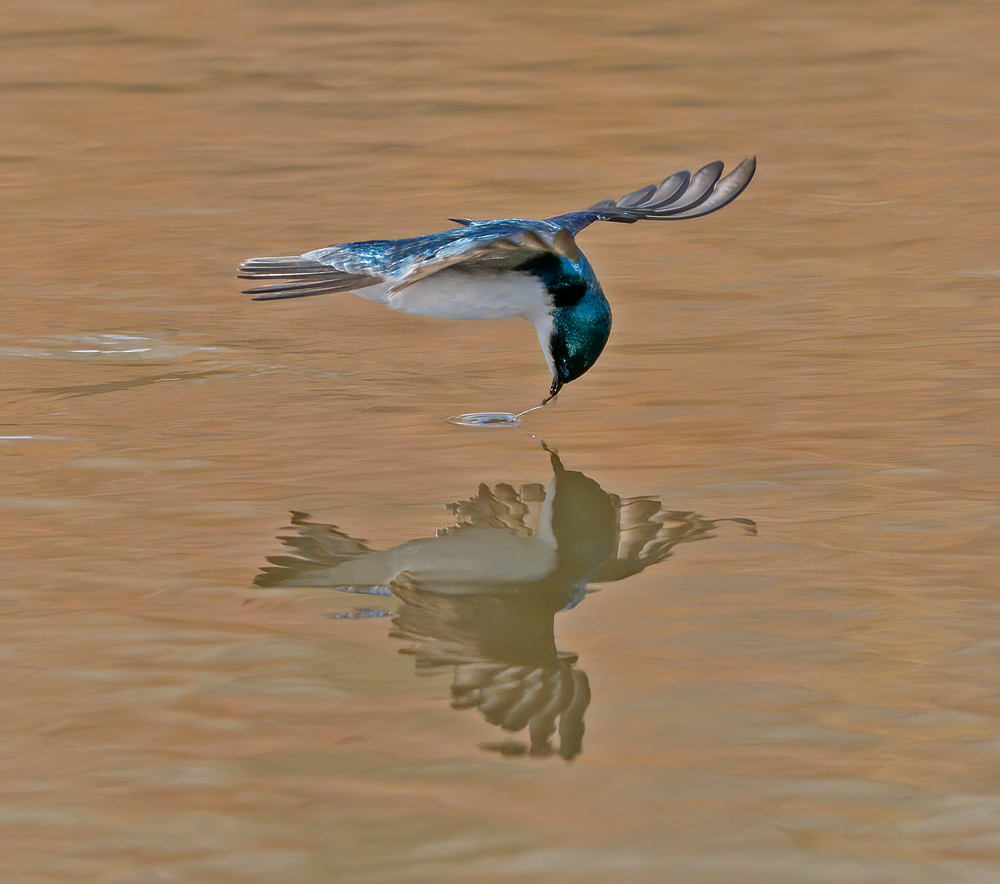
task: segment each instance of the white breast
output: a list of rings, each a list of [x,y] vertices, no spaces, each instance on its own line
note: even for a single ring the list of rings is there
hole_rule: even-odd
[[[542,283],[532,274],[521,272],[509,272],[485,274],[445,269],[390,294],[391,283],[361,289],[354,293],[360,297],[383,304],[395,310],[415,315],[452,319],[485,319],[523,317],[533,322],[550,313],[552,308]]]
[[[541,282],[532,274],[514,271],[490,274],[473,274],[447,268],[391,294],[392,282],[360,289],[355,292],[357,296],[409,314],[446,319],[492,319],[521,317],[533,323],[544,356],[550,372],[555,373],[549,345],[553,324],[553,307]]]

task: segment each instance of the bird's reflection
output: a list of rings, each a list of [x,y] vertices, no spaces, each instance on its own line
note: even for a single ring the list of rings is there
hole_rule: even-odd
[[[577,666],[578,654],[557,650],[554,635],[554,614],[577,605],[594,585],[621,580],[667,558],[678,544],[707,538],[719,521],[735,521],[754,531],[754,523],[745,519],[707,519],[693,512],[666,510],[656,496],[620,499],[580,472],[565,469],[557,453],[547,448],[554,476],[549,484],[481,486],[474,497],[448,505],[455,524],[438,530],[436,537],[415,539],[385,551],[374,550],[331,525],[313,522],[306,513],[292,512],[292,535],[278,537],[294,555],[270,557],[255,582],[261,586],[320,586],[347,592],[394,596],[403,604],[394,617],[391,635],[408,643],[400,652],[415,656],[418,673],[452,670],[452,706],[458,709],[476,707],[489,722],[512,734],[527,729],[528,745],[510,738],[483,747],[509,755],[576,757],[582,749],[584,717],[590,701],[589,678]]]

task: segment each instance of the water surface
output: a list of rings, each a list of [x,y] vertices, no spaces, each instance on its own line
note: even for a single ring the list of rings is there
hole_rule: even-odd
[[[5,260],[0,517],[5,538],[3,868],[9,881],[216,882],[686,881],[695,884],[925,884],[994,881],[998,856],[997,558],[998,431],[996,202],[997,13],[989,5],[929,3],[584,3],[569,11],[514,2],[487,14],[454,2],[137,4],[15,2],[0,12],[0,178]],[[349,296],[255,305],[239,294],[233,270],[241,258],[441,229],[447,217],[553,216],[721,157],[730,165],[755,152],[761,167],[750,189],[725,211],[688,224],[597,225],[580,237],[615,310],[613,338],[597,367],[515,428],[457,427],[445,421],[456,413],[525,411],[549,384],[531,327],[522,322],[458,323],[399,315]],[[565,540],[530,547],[523,574],[549,588],[508,610],[511,557],[479,567],[446,602],[419,595],[411,562],[393,597],[256,577],[282,549],[291,512],[382,552],[469,522],[531,541],[555,473],[542,438],[604,503],[575,513],[621,512],[622,500],[655,500],[677,542],[624,578],[588,583],[564,564],[632,560],[603,528],[569,555]],[[481,692],[511,669],[522,687],[565,689],[567,730],[536,743]],[[501,615],[463,606],[485,580]]]

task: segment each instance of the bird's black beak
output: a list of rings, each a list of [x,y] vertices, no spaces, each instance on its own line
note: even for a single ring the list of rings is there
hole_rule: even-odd
[[[549,395],[544,399],[542,401],[541,405],[545,405],[554,400],[562,388],[564,383],[557,375],[553,379]]]

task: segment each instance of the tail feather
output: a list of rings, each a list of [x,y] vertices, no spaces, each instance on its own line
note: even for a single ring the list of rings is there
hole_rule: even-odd
[[[238,278],[256,280],[286,279],[286,282],[245,290],[244,293],[257,296],[252,300],[272,300],[305,297],[329,293],[350,291],[378,284],[383,280],[364,274],[350,273],[310,259],[295,257],[272,257],[252,258],[245,261],[239,267]]]

